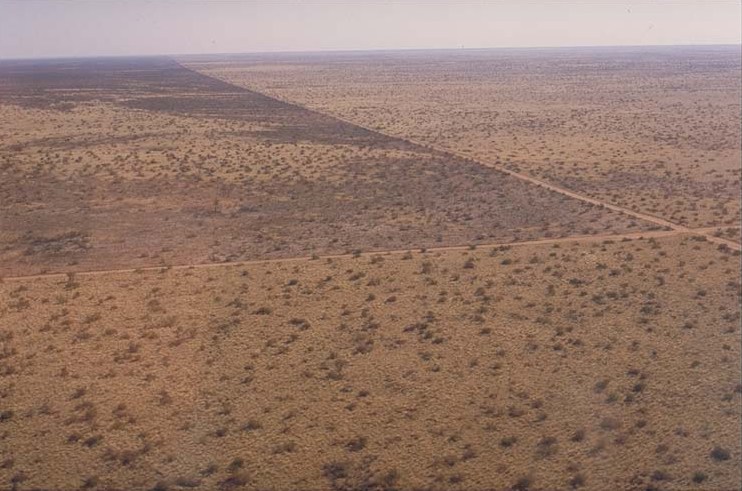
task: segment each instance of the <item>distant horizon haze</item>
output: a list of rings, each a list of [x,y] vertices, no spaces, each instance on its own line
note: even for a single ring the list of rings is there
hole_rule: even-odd
[[[5,0],[0,3],[0,59],[19,59],[162,55],[167,56],[364,51],[557,48],[742,45],[742,2],[722,0],[596,2],[582,1],[407,1],[341,2],[321,1],[215,1],[129,0],[93,1]]]
[[[393,53],[430,52],[461,52],[459,53],[482,51],[545,51],[549,50],[558,51],[595,49],[604,51],[613,49],[626,51],[633,48],[645,50],[668,48],[719,48],[740,49],[740,54],[742,58],[742,44],[715,44],[678,44],[656,45],[587,45],[565,46],[522,46],[500,47],[456,48],[421,48],[347,49],[263,51],[184,53],[119,54],[100,54],[69,56],[49,56],[0,58],[0,62],[5,61],[42,61],[84,59],[129,58],[165,57],[177,59],[200,58],[213,58],[271,55],[281,56],[286,55],[358,54]]]

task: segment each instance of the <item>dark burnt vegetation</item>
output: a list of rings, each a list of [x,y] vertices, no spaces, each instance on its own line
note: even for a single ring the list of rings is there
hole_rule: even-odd
[[[0,281],[0,442],[0,487],[31,489],[573,489],[610,486],[635,489],[739,489],[740,317],[739,254],[685,233],[650,239],[590,239],[493,247],[481,243],[633,229],[624,219],[520,183],[469,161],[392,142],[361,146],[365,133],[350,131],[330,146],[322,133],[289,106],[277,107],[271,128],[250,120],[249,101],[265,112],[275,103],[202,79],[183,91],[194,80],[172,65],[174,80],[152,92],[146,66],[122,59],[118,76],[106,68],[100,78],[123,97],[102,102],[83,81],[79,93],[43,89],[0,110],[39,125],[48,119],[50,134],[0,149],[3,224],[22,224],[0,229],[0,263],[24,274],[29,267],[68,269],[69,274]],[[168,264],[288,256],[311,258],[213,267],[169,268]],[[154,269],[86,274],[71,270],[116,265],[158,267]],[[530,116],[513,125],[520,131],[558,127]],[[405,253],[365,253],[391,246]],[[112,81],[125,72],[139,82]],[[326,251],[345,253],[343,257],[319,257]],[[100,124],[106,135],[85,133]],[[446,251],[432,245],[466,244]]]
[[[526,240],[535,238],[638,230],[643,227],[617,214],[529,185],[486,166],[390,137],[191,71],[165,58],[0,63],[0,105],[48,110],[43,117],[29,109],[29,117],[42,119],[55,136],[28,139],[0,149],[0,165],[4,172],[0,185],[4,229],[0,239],[5,274],[164,265],[208,260],[213,262],[379,250]],[[91,134],[89,120],[96,120],[109,135]]]

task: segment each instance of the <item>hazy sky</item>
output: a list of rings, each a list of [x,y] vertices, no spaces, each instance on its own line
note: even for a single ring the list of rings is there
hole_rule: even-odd
[[[610,45],[741,43],[742,0],[570,1],[472,1],[462,0],[360,1],[259,1],[119,0],[79,1],[49,0],[0,0],[0,58],[144,54],[163,54],[368,49]]]

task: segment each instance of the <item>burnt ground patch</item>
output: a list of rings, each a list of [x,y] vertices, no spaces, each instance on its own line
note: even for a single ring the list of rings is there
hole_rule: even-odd
[[[460,163],[454,166],[443,157],[426,161],[413,160],[357,161],[344,164],[333,181],[318,181],[275,178],[267,182],[234,182],[218,179],[204,181],[191,178],[112,181],[90,176],[61,180],[44,174],[28,180],[19,175],[0,184],[0,196],[14,198],[2,215],[5,236],[0,253],[4,275],[47,270],[61,271],[174,264],[193,262],[217,262],[349,252],[356,249],[378,250],[526,240],[575,234],[618,233],[630,229],[639,230],[644,224],[627,223],[623,216],[540,189],[476,164]],[[86,239],[71,244],[67,237]],[[56,247],[62,237],[64,248]]]
[[[415,248],[644,230],[650,227],[622,215],[533,186],[472,161],[438,152],[354,126],[348,123],[192,72],[164,58],[32,63],[4,63],[0,69],[0,102],[28,111],[27,106],[53,108],[61,104],[79,105],[81,111],[54,111],[53,132],[17,136],[0,150],[0,199],[5,205],[0,212],[0,274],[19,275],[50,271],[71,271],[332,254],[352,251]],[[104,116],[91,131],[89,119],[108,110],[116,113],[111,124]],[[163,115],[177,115],[179,127],[163,127]]]
[[[408,148],[412,145],[404,141],[382,135],[328,116],[251,91],[187,69],[169,58],[150,57],[146,58],[109,58],[78,60],[34,62],[0,62],[0,103],[9,103],[34,108],[68,110],[81,102],[100,101],[111,102],[130,108],[207,118],[231,119],[268,125],[272,130],[261,132],[262,137],[278,141],[304,141],[334,144],[382,145],[391,148]]]

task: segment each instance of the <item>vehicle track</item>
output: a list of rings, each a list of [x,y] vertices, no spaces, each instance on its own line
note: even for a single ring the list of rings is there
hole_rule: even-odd
[[[397,255],[415,252],[422,254],[427,254],[439,252],[462,251],[477,249],[491,249],[503,247],[554,244],[558,243],[579,242],[588,243],[592,242],[630,240],[660,238],[678,235],[690,235],[705,236],[707,232],[718,230],[718,226],[698,229],[649,231],[617,234],[574,236],[514,242],[505,242],[471,245],[446,246],[416,249],[412,248],[364,251],[359,253],[348,253],[317,256],[305,256],[284,258],[248,260],[216,263],[198,263],[178,265],[168,265],[133,268],[107,269],[72,272],[58,272],[29,275],[0,277],[0,281],[15,281],[58,278],[63,279],[67,278],[71,275],[78,276],[97,276],[110,274],[176,270],[224,267],[234,267],[249,265],[298,262],[359,257],[366,257],[380,255]]]
[[[255,90],[230,84],[241,90],[249,90],[305,110],[314,112],[386,137],[401,141],[445,155],[470,161],[506,174],[523,181],[583,202],[602,207],[669,229],[665,230],[617,234],[559,237],[516,242],[504,242],[484,244],[477,244],[476,248],[493,248],[505,246],[516,246],[546,244],[568,242],[592,242],[606,240],[616,240],[664,237],[683,234],[702,236],[707,240],[740,252],[741,244],[712,234],[720,228],[740,228],[738,227],[715,227],[689,228],[649,214],[639,212],[600,200],[507,168],[491,162],[471,158],[448,149],[387,133],[352,121],[336,115],[317,111],[296,102],[279,97],[267,95]],[[357,254],[350,253],[326,255],[314,257],[304,256],[300,257],[252,260],[216,263],[198,263],[178,265],[170,265],[82,271],[72,273],[60,272],[0,277],[0,281],[15,281],[48,278],[65,278],[70,274],[85,276],[179,269],[188,269],[306,261],[316,259],[326,259],[345,258],[358,256],[402,254],[421,249],[408,248],[402,249],[367,251]],[[472,245],[458,245],[423,249],[427,252],[437,252],[467,250]],[[227,83],[215,77],[203,74],[185,66],[176,61],[184,69]]]
[[[721,227],[699,228],[693,229],[650,214],[640,212],[579,193],[520,172],[514,171],[503,166],[492,162],[473,158],[446,148],[385,132],[381,130],[367,126],[332,113],[323,112],[306,106],[295,101],[278,96],[265,94],[253,88],[249,88],[249,90],[308,111],[319,113],[337,120],[384,136],[402,141],[436,152],[453,157],[467,160],[496,170],[526,182],[563,195],[575,199],[597,206],[612,210],[629,216],[680,232],[702,235],[712,242],[725,245],[731,249],[739,251],[742,247],[739,243],[703,232],[697,232],[701,230],[715,230]],[[228,83],[216,77],[199,72],[181,64],[175,60],[179,65],[185,69]],[[236,87],[240,87],[232,83]]]

